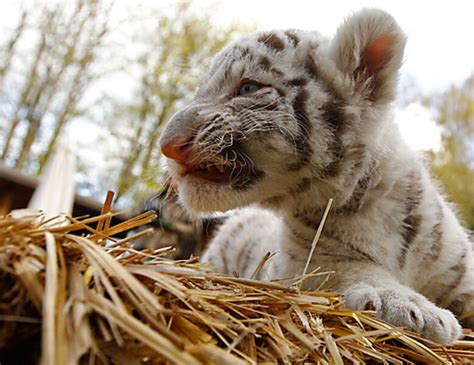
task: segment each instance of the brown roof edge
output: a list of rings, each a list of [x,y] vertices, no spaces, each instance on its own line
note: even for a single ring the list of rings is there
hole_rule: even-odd
[[[38,186],[39,178],[35,176],[27,175],[17,170],[7,167],[4,163],[0,162],[0,179],[7,180],[17,185],[22,186],[26,188],[34,190]],[[80,208],[81,211],[88,210],[96,212],[99,214],[102,208],[102,204],[96,200],[92,198],[79,195],[80,194],[75,194],[74,202],[75,208]],[[122,221],[126,220],[131,217],[131,214],[127,212],[118,215],[117,218]]]
[[[0,177],[7,179],[18,184],[35,189],[38,184],[38,178],[33,176],[24,174],[14,169],[7,167],[4,163],[0,162]]]

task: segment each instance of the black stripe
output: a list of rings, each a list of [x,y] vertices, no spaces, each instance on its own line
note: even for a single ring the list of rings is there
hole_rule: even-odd
[[[300,41],[300,40],[296,33],[292,31],[285,31],[285,34],[289,39],[295,48],[297,46]]]
[[[265,172],[260,170],[253,170],[248,173],[243,174],[235,177],[232,182],[232,188],[236,190],[242,191],[250,189],[250,188],[265,176]]]
[[[296,243],[302,243],[306,246],[308,244],[310,244],[312,239],[309,239],[303,236],[296,230],[292,228],[290,228],[290,232],[294,237],[295,238],[301,242],[298,242]],[[300,241],[304,241],[302,242]]]
[[[293,109],[296,120],[299,126],[299,131],[295,138],[294,143],[297,155],[297,160],[293,163],[287,166],[288,170],[293,171],[297,171],[304,167],[310,160],[313,152],[312,148],[311,148],[309,139],[312,128],[306,109],[306,104],[309,97],[308,91],[305,89],[300,89],[293,102]]]
[[[467,252],[467,248],[464,248],[463,252],[459,260],[458,264],[451,268],[452,271],[456,274],[455,278],[451,284],[448,289],[448,293],[450,292],[459,286],[462,280],[463,279],[467,269],[465,260]]]
[[[325,125],[332,131],[332,140],[328,147],[328,153],[332,155],[331,162],[322,169],[320,178],[325,179],[337,176],[341,171],[342,164],[345,156],[345,149],[341,139],[341,137],[346,128],[347,123],[343,105],[344,105],[342,99],[339,99],[328,87],[328,91],[331,96],[331,100],[324,104],[321,109],[321,118],[325,123]]]
[[[374,176],[373,171],[369,170],[363,177],[359,179],[357,185],[348,201],[341,208],[337,209],[337,213],[345,215],[351,215],[356,213],[360,211],[365,202],[368,190],[372,183]]]
[[[359,255],[360,255],[359,259],[364,259],[378,264],[377,260],[371,255],[367,252],[362,251],[359,247],[361,245],[356,245],[354,240],[354,243],[350,240],[346,240],[339,234],[335,231],[327,228],[323,230],[322,238],[327,237],[332,239],[338,242],[352,250]],[[365,246],[370,247],[370,245],[365,244]]]
[[[344,146],[342,142],[338,136],[333,136],[333,139],[331,143],[328,147],[327,151],[331,156],[331,161],[327,165],[323,167],[319,173],[319,178],[323,180],[326,179],[337,176],[341,171],[342,166],[345,154],[345,150]]]
[[[405,266],[409,250],[414,241],[418,235],[422,220],[422,217],[417,211],[421,202],[423,192],[419,174],[414,172],[407,176],[409,181],[408,183],[406,201],[406,216],[403,220],[401,230],[402,246],[398,261],[401,269]]]
[[[320,223],[320,219],[315,219],[316,217],[315,216],[317,212],[312,212],[314,213],[310,215],[308,211],[308,213],[303,212],[301,213],[294,214],[294,218],[300,222],[305,226],[314,229],[312,230],[317,230],[319,227]]]
[[[258,62],[258,66],[259,66],[265,71],[269,71],[272,65],[272,64],[268,57],[264,56],[263,56],[259,58]]]
[[[261,111],[265,110],[266,111],[274,111],[278,109],[280,105],[276,102],[273,101],[269,103],[254,103],[250,105],[245,108],[247,110],[257,111]],[[268,123],[266,124],[272,123],[276,125],[278,125],[273,121],[264,121],[264,123]]]
[[[248,54],[249,56],[250,51],[249,48],[245,47],[246,48],[242,48],[240,49],[241,55],[240,53],[241,58],[245,58]]]
[[[291,86],[300,87],[304,86],[308,83],[308,79],[304,77],[299,77],[292,79],[285,82],[287,85]]]
[[[450,273],[454,274],[453,279],[448,283],[445,282],[443,286],[442,284],[443,289],[440,293],[440,295],[436,298],[435,303],[439,303],[443,302],[443,299],[459,286],[467,270],[466,265],[465,258],[467,254],[467,247],[464,247],[463,251],[456,265],[452,266],[446,273],[447,277]]]
[[[325,122],[337,136],[342,134],[346,125],[346,119],[343,107],[343,103],[342,100],[338,99],[335,95],[331,94],[332,97],[330,101],[324,104],[322,108],[322,113],[321,117]]]
[[[318,69],[315,61],[313,57],[313,51],[312,53],[310,49],[307,54],[304,65],[306,72],[314,79],[320,79],[320,73]],[[313,48],[317,47],[316,43]]]
[[[310,178],[302,178],[297,184],[293,185],[291,189],[289,189],[288,194],[291,195],[298,195],[302,193],[307,191],[310,187],[312,183],[312,179]]]
[[[262,35],[258,38],[258,42],[265,44],[268,47],[276,51],[280,51],[284,50],[285,46],[285,44],[283,40],[279,38],[276,34],[272,33],[267,33]]]
[[[285,200],[286,196],[278,195],[267,199],[261,202],[262,205],[268,207],[276,207],[280,206],[283,202]]]
[[[436,215],[435,218],[436,222],[432,229],[429,237],[431,241],[431,248],[427,255],[427,259],[430,263],[430,264],[438,260],[441,255],[442,251],[443,237],[442,223],[444,218],[443,209],[442,205],[438,202]]]

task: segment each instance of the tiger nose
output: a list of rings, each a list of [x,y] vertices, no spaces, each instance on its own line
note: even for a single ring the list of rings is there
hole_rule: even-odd
[[[185,137],[176,137],[172,139],[167,141],[161,146],[161,150],[164,155],[169,158],[175,160],[179,162],[184,162],[188,159],[189,151],[190,140]]]

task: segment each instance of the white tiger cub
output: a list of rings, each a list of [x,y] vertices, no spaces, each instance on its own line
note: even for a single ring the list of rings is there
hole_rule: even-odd
[[[292,30],[258,33],[232,43],[217,54],[193,101],[177,113],[167,125],[160,140],[168,171],[177,184],[181,201],[192,212],[224,211],[253,204],[260,207],[246,208],[226,222],[211,244],[203,259],[212,262],[221,272],[250,276],[266,251],[279,251],[264,268],[261,277],[265,279],[294,277],[301,274],[324,209],[329,199],[335,200],[309,269],[335,272],[326,284],[343,292],[348,307],[356,309],[374,308],[379,317],[396,325],[404,326],[440,343],[450,344],[461,336],[461,328],[456,317],[474,310],[474,273],[473,246],[452,210],[440,194],[422,163],[401,138],[392,118],[391,103],[395,99],[398,72],[402,59],[406,37],[393,18],[381,10],[365,9],[351,16],[341,25],[333,39],[327,39],[318,33]],[[307,288],[318,288],[323,278],[317,277],[304,281]],[[473,328],[474,321],[467,319],[465,324]]]

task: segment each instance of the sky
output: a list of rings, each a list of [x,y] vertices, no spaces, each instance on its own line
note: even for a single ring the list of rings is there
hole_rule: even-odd
[[[474,73],[474,0],[420,1],[354,0],[350,1],[336,0],[327,1],[305,0],[197,0],[193,3],[197,10],[210,7],[213,9],[213,21],[217,24],[224,26],[234,23],[251,24],[258,30],[293,28],[318,31],[329,36],[333,35],[340,23],[350,14],[364,7],[376,7],[387,11],[395,17],[408,37],[403,66],[401,70],[401,81],[407,80],[418,87],[423,94],[431,94],[445,91],[454,83],[459,84]],[[403,136],[413,148],[420,150],[440,149],[440,130],[434,122],[431,113],[419,104],[414,104],[403,106],[398,105],[395,115]],[[0,0],[0,27],[11,24],[15,21],[15,12],[18,7],[18,0]],[[169,1],[151,0],[115,0],[118,13],[125,12],[141,3],[157,7],[161,6],[166,7]],[[70,133],[80,140],[84,131],[83,127],[71,125]],[[52,0],[42,0],[47,3]],[[32,0],[23,0],[27,3]]]

